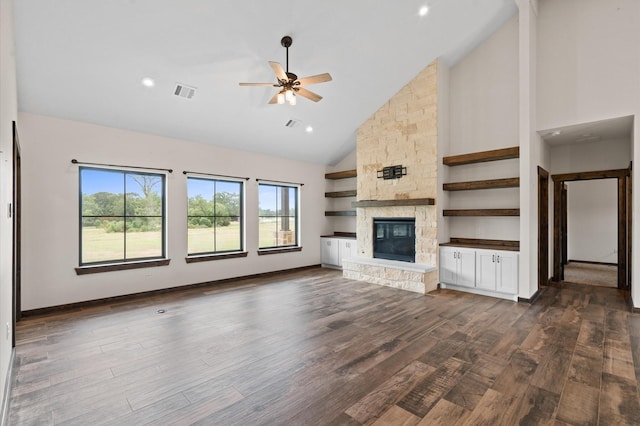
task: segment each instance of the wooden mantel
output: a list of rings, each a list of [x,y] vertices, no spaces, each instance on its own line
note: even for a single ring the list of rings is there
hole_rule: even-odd
[[[352,202],[352,207],[384,207],[407,206],[435,205],[435,199],[431,198],[420,198],[418,199],[407,199],[385,200],[363,200]]]

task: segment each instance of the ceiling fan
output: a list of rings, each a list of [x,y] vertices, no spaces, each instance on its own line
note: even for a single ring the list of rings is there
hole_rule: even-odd
[[[300,95],[315,102],[322,100],[321,96],[302,87],[308,85],[331,81],[332,77],[327,73],[325,73],[309,77],[299,78],[296,74],[289,72],[289,57],[288,50],[292,43],[292,38],[289,36],[284,36],[281,40],[281,45],[286,48],[286,72],[283,68],[280,63],[269,61],[269,64],[277,77],[278,83],[239,83],[240,86],[270,86],[280,88],[280,91],[273,96],[268,103],[271,104],[284,104],[286,100],[291,105],[296,105],[296,95]]]

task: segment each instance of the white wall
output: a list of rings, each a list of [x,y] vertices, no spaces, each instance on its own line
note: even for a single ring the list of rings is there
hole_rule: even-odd
[[[449,143],[443,146],[443,156],[461,154],[515,146],[519,145],[518,104],[518,17],[514,16],[472,52],[450,69],[449,78]],[[519,219],[514,217],[486,218],[453,217],[442,219],[448,223],[450,237],[462,237],[519,240]],[[443,208],[515,208],[519,206],[519,189],[493,189],[473,191],[450,192]],[[519,176],[519,163],[517,159],[452,167],[447,167],[448,182],[514,177]]]
[[[567,219],[568,235],[568,259],[609,263],[617,263],[618,236],[617,231],[618,220],[617,209],[617,196],[618,190],[617,179],[598,180],[567,182],[567,204],[568,215]]]
[[[8,372],[12,351],[12,331],[7,332],[7,328],[11,329],[13,325],[12,300],[13,296],[12,269],[12,243],[13,239],[12,220],[6,214],[8,206],[12,201],[13,195],[12,183],[13,167],[13,121],[17,120],[17,95],[16,72],[14,49],[13,16],[12,0],[0,0],[0,212],[0,277],[0,395],[4,403],[5,395],[5,386],[8,380]]]
[[[449,241],[450,237],[450,221],[443,216],[443,209],[450,204],[450,196],[449,191],[444,191],[442,183],[450,181],[450,168],[442,165],[443,158],[449,150],[450,132],[450,68],[445,61],[439,61],[437,68],[437,86],[438,112],[437,116],[438,124],[437,136],[438,140],[437,152],[438,156],[437,167],[438,178],[437,199],[436,197],[438,243],[445,243]]]
[[[640,100],[640,21],[640,1],[633,0],[539,0],[537,48],[538,62],[538,129],[548,129],[573,124],[590,122],[637,113]]]
[[[321,165],[299,162],[218,147],[31,114],[21,113],[19,122],[23,157],[23,310],[33,309],[139,292],[311,265],[320,264],[320,236],[324,219],[325,167]],[[77,276],[74,270],[78,265],[79,236],[78,213],[78,166],[71,164],[71,159],[88,162],[167,168],[175,170],[167,177],[168,235],[167,251],[171,262],[169,266]],[[250,177],[246,184],[246,247],[249,257],[188,264],[184,260],[187,249],[186,226],[186,179],[182,170]],[[305,183],[301,190],[301,252],[257,256],[257,178],[281,181]]]
[[[626,138],[618,139],[587,142],[550,146],[550,155],[551,159],[550,164],[552,174],[572,173],[586,171],[621,169],[628,168],[631,157],[631,153],[630,140]]]

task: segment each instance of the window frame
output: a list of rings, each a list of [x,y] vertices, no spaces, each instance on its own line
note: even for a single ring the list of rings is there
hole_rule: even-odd
[[[186,259],[187,263],[192,263],[207,260],[213,260],[240,257],[246,257],[246,253],[245,249],[246,243],[245,239],[246,225],[245,202],[245,180],[229,178],[220,178],[213,176],[203,177],[205,176],[192,175],[194,176],[187,176],[186,188],[187,196],[187,254]],[[196,180],[214,182],[214,191],[213,198],[217,193],[215,183],[219,182],[228,183],[236,183],[240,185],[238,215],[240,227],[240,234],[239,238],[240,248],[229,250],[216,250],[207,252],[189,253],[188,229],[190,216],[188,211],[189,205],[189,179]],[[195,216],[198,217],[210,217],[208,216]],[[214,225],[214,236],[216,227]],[[215,246],[215,236],[214,238],[214,248]],[[230,217],[237,217],[235,216],[227,216]],[[217,216],[210,216],[214,218]]]
[[[154,173],[146,171],[139,171],[134,168],[130,169],[104,167],[86,166],[80,166],[78,174],[79,216],[79,256],[78,261],[79,267],[75,269],[78,275],[90,273],[115,270],[132,269],[149,266],[163,266],[169,263],[167,252],[167,174],[159,172]],[[156,176],[160,178],[162,187],[159,193],[161,196],[161,216],[130,216],[133,218],[139,217],[156,218],[161,218],[161,255],[157,256],[126,258],[126,245],[127,241],[126,221],[127,217],[126,206],[126,183],[127,175],[135,175]],[[114,173],[120,173],[123,177],[123,196],[124,200],[122,216],[84,216],[83,211],[82,174],[83,170],[91,170]],[[83,262],[83,221],[85,217],[103,217],[118,218],[122,217],[125,223],[123,233],[124,255],[124,259],[118,259],[90,262]]]
[[[301,191],[301,185],[278,182],[264,181],[260,181],[258,184],[258,210],[257,214],[258,224],[258,254],[260,255],[267,254],[284,253],[296,251],[301,251],[300,221]],[[295,190],[295,214],[293,218],[295,222],[295,241],[293,244],[262,247],[260,245],[260,220],[264,217],[274,217],[278,218],[283,217],[293,217],[291,216],[264,216],[260,214],[260,188],[263,186],[268,186],[278,188],[287,188]],[[278,207],[276,202],[276,212],[278,211],[277,207]]]

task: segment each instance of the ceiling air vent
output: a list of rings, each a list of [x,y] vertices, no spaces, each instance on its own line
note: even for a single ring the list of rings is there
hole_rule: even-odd
[[[193,98],[194,94],[195,94],[196,88],[181,83],[177,83],[174,91],[174,95],[184,98],[189,99]]]
[[[294,128],[299,126],[301,122],[300,120],[294,119],[289,119],[285,124],[286,127],[290,128]]]

